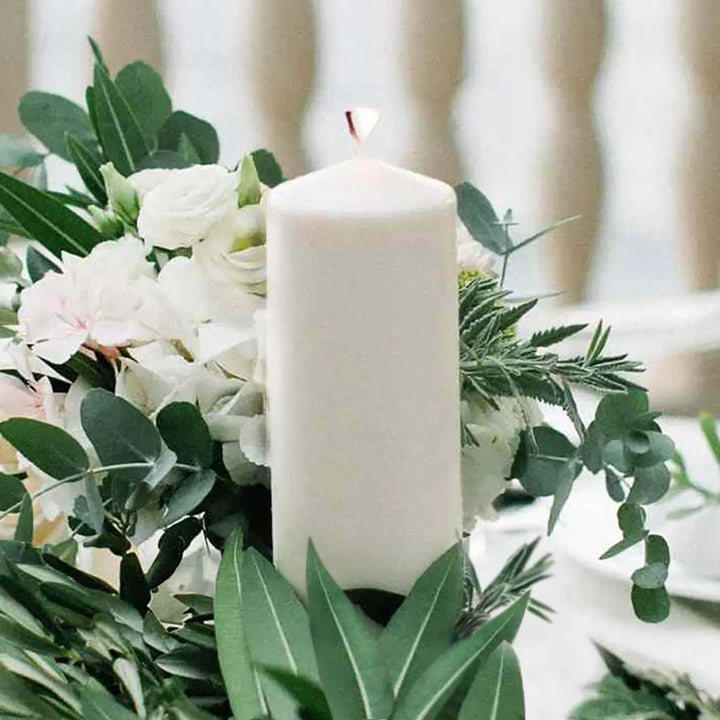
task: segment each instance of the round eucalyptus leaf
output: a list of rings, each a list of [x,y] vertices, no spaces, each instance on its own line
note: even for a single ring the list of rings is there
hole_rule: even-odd
[[[527,460],[525,470],[522,476],[518,478],[525,490],[537,497],[553,495],[561,481],[565,476],[565,469],[569,461],[575,456],[576,448],[563,434],[552,428],[545,426],[540,426],[533,429],[535,446],[530,436],[527,441]]]
[[[652,589],[646,589],[637,585],[633,585],[631,596],[633,606],[636,616],[645,622],[652,623],[661,622],[669,617],[670,607],[670,598],[668,592],[664,587]]]
[[[628,454],[625,449],[625,444],[619,439],[613,439],[606,443],[603,449],[602,457],[604,462],[612,466],[619,471],[623,473],[630,472],[632,467]]]
[[[624,443],[628,450],[636,454],[645,454],[650,448],[650,440],[646,432],[639,430],[631,430],[625,435]]]
[[[667,566],[670,562],[670,553],[668,545],[663,536],[652,534],[646,538],[645,545],[645,556],[646,564],[661,563]]]
[[[646,505],[656,502],[663,498],[669,489],[671,478],[670,472],[662,462],[647,468],[638,468],[635,472],[633,485],[628,495],[628,502]]]
[[[649,448],[643,455],[633,455],[633,464],[637,467],[648,467],[671,460],[675,452],[675,445],[671,438],[659,432],[649,430],[646,434],[649,442]]]
[[[631,577],[636,586],[646,589],[657,589],[663,587],[668,577],[668,570],[667,565],[658,562],[647,565],[635,571]]]

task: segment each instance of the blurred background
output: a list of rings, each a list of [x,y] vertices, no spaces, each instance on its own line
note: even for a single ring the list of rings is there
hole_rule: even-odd
[[[290,175],[346,158],[354,151],[344,126],[343,110],[354,103],[378,106],[383,117],[369,148],[373,154],[452,182],[467,178],[481,187],[499,211],[512,206],[521,238],[557,219],[580,213],[582,218],[512,258],[508,284],[519,294],[564,292],[544,302],[546,317],[608,316],[616,330],[616,346],[637,348],[649,362],[648,382],[664,408],[687,413],[720,405],[720,364],[709,351],[720,346],[720,301],[716,295],[720,249],[720,7],[718,0],[505,0],[501,3],[484,0],[261,0],[171,0],[3,0],[0,6],[0,132],[21,132],[14,113],[18,98],[30,87],[63,94],[80,103],[93,66],[86,35],[99,40],[112,71],[139,57],[163,71],[176,106],[209,119],[220,132],[223,162],[234,164],[243,152],[265,145],[273,149]],[[51,186],[74,181],[70,167],[59,161],[51,168]]]

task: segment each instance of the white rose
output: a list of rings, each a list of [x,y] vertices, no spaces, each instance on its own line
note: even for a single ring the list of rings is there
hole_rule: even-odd
[[[215,283],[240,287],[255,294],[264,294],[266,283],[265,238],[265,216],[263,204],[235,208],[220,222],[215,225],[203,240],[193,246],[193,258],[201,265],[208,275]]]
[[[498,411],[479,398],[474,398],[461,404],[463,418],[476,443],[463,446],[461,458],[464,521],[467,529],[471,529],[477,518],[491,518],[496,516],[492,503],[505,489],[519,444],[521,432],[528,427],[538,425],[542,418],[536,402],[525,398],[520,401],[510,398],[497,398]]]
[[[148,244],[167,249],[176,249],[190,246],[207,235],[215,224],[229,214],[236,203],[237,175],[218,165],[199,165],[177,170],[167,176],[144,196],[138,220],[138,232]]]
[[[177,169],[154,168],[150,168],[135,173],[127,178],[128,182],[132,185],[141,202],[147,194],[165,180],[177,171]]]

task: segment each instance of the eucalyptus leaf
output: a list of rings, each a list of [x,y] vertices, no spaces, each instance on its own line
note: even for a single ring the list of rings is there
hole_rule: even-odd
[[[98,487],[97,482],[93,476],[86,476],[83,481],[83,493],[76,498],[73,509],[74,516],[81,520],[85,525],[96,533],[101,533],[105,519],[105,511],[102,498]]]
[[[392,618],[380,637],[380,649],[390,676],[394,695],[398,698],[436,658],[449,648],[452,641],[454,628],[459,614],[463,579],[463,557],[460,549],[456,544],[431,565],[414,584],[407,598]]]
[[[311,632],[321,679],[333,716],[361,719],[386,718],[390,716],[393,705],[393,693],[378,647],[358,613],[323,565],[311,542],[307,557],[307,586]]]
[[[519,664],[515,653],[509,643],[503,641],[481,667],[462,706],[458,720],[524,720],[525,716],[523,687]]]
[[[631,594],[633,608],[637,617],[645,622],[652,623],[662,622],[669,616],[670,610],[670,597],[666,589],[662,587],[650,589],[646,589],[634,583]]]
[[[574,456],[576,452],[575,446],[560,432],[548,426],[539,426],[532,429],[532,433],[535,441],[534,449],[531,442],[526,442],[527,459],[523,474],[518,478],[525,490],[537,497],[542,496],[553,495],[561,481],[566,475],[568,463]]]
[[[162,448],[161,437],[153,423],[141,412],[127,401],[104,389],[96,388],[88,392],[81,405],[80,415],[83,428],[104,465],[135,464],[147,464],[151,466],[159,459]],[[113,470],[116,475],[133,480],[142,480],[148,473],[148,468],[141,467]]]
[[[187,402],[175,402],[167,405],[161,410],[157,417],[157,427],[163,439],[169,448],[175,452],[179,461],[185,464],[194,465],[200,468],[207,468],[211,466],[213,461],[213,444],[209,429],[200,412],[194,404]]]
[[[265,149],[258,149],[251,153],[252,158],[257,171],[260,182],[272,188],[283,182],[285,179],[282,169],[275,157],[271,152]]]
[[[146,576],[149,587],[154,589],[171,577],[182,561],[184,553],[194,539],[202,529],[202,521],[194,517],[188,517],[165,530],[158,543],[158,554],[148,570]]]
[[[633,583],[641,588],[648,590],[662,588],[667,580],[668,574],[668,568],[666,564],[655,562],[647,565],[635,571],[632,576]]]
[[[647,564],[656,563],[661,563],[667,566],[671,563],[670,551],[667,543],[663,537],[655,534],[650,534],[645,541],[645,559]]]
[[[259,694],[245,635],[244,612],[241,590],[241,571],[244,560],[242,531],[238,529],[227,541],[217,576],[215,600],[215,623],[219,662],[225,679],[230,704],[235,720],[253,720],[265,714]]]
[[[455,187],[458,215],[472,237],[492,252],[499,255],[504,255],[512,249],[512,245],[503,227],[499,223],[498,218],[487,197],[469,182],[462,182]]]
[[[51,253],[59,257],[63,251],[82,256],[87,255],[92,248],[105,239],[95,228],[52,196],[4,173],[0,173],[0,203],[4,208],[24,230],[23,234],[27,233],[38,241]]]
[[[657,502],[665,496],[670,486],[671,480],[671,476],[669,470],[662,462],[650,467],[635,469],[633,485],[627,497],[628,503],[635,503],[645,505]]]
[[[29,461],[42,471],[56,479],[62,479],[83,473],[88,470],[89,464],[87,456],[81,445],[68,433],[56,426],[25,418],[13,418],[0,424],[0,432],[5,439]]]
[[[154,148],[157,143],[157,136],[161,128],[172,112],[172,102],[159,73],[147,64],[141,61],[136,61],[122,68],[115,78],[115,83],[119,91],[125,99],[138,122],[145,138],[146,143],[149,148]]]
[[[184,477],[180,482],[167,501],[165,511],[162,517],[163,526],[169,525],[183,517],[193,513],[214,488],[217,477],[213,470],[200,470]]]
[[[87,114],[81,107],[61,96],[44,92],[32,91],[25,94],[20,101],[18,111],[23,126],[33,135],[38,138],[49,151],[68,161],[73,160],[64,141],[67,133],[73,134],[80,142],[95,148],[97,141],[94,130]]]
[[[27,493],[26,489],[22,481],[16,476],[0,473],[0,511],[7,511],[19,504]]]
[[[128,553],[122,559],[120,566],[120,598],[144,614],[150,601],[151,595],[149,586],[136,553]]]
[[[44,161],[44,156],[34,150],[27,140],[4,133],[0,133],[0,167],[12,167],[23,168],[34,167],[40,164]]]
[[[159,133],[159,147],[165,150],[180,151],[182,138],[185,137],[197,155],[200,163],[217,163],[219,156],[219,141],[216,131],[209,123],[183,111],[174,111],[163,125]]]

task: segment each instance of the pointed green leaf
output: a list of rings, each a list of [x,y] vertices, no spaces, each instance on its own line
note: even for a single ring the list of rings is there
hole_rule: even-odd
[[[518,660],[510,644],[503,642],[481,667],[462,706],[458,720],[524,720],[525,716],[522,680]]]
[[[30,496],[26,494],[23,498],[18,519],[15,527],[14,536],[14,540],[32,545],[34,530],[34,515],[33,511],[32,500]]]
[[[6,511],[17,506],[23,499],[27,492],[23,483],[18,477],[11,475],[0,473],[0,511]]]
[[[505,611],[483,626],[471,637],[456,643],[420,676],[407,693],[400,698],[392,720],[431,720],[436,717],[453,692],[462,682],[476,673],[478,668],[503,641],[512,641],[520,625],[529,601],[529,594],[526,594]]]
[[[23,126],[43,143],[48,150],[66,160],[72,161],[65,142],[66,133],[74,135],[79,141],[92,147],[96,146],[97,140],[88,115],[81,107],[61,96],[39,91],[31,91],[24,95],[19,104],[18,111]]]
[[[127,401],[106,390],[95,388],[88,393],[81,404],[81,420],[83,428],[104,465],[111,465],[131,463],[155,463],[159,457],[162,449],[161,438],[154,424],[141,412]],[[116,475],[141,481],[148,473],[148,469],[139,468],[114,471]]]
[[[488,199],[475,186],[468,182],[462,182],[455,187],[458,215],[472,237],[478,242],[493,252],[500,255],[506,254],[512,249],[512,245],[504,229],[498,222],[497,216]]]
[[[47,272],[52,271],[59,272],[59,267],[52,262],[48,257],[29,244],[26,253],[26,263],[28,274],[32,282],[34,283],[41,279]]]
[[[105,155],[120,173],[127,176],[135,172],[139,161],[149,154],[149,149],[137,120],[125,99],[102,67],[96,64],[94,74],[94,101],[101,142]]]
[[[161,77],[152,67],[141,61],[136,61],[122,68],[115,78],[115,83],[119,91],[125,99],[138,122],[145,138],[148,147],[153,148],[157,145],[157,136],[162,126],[172,112],[172,102]]]
[[[59,257],[62,251],[82,256],[86,255],[95,245],[104,240],[103,236],[92,226],[76,213],[48,194],[10,176],[0,172],[0,204],[29,235],[37,240],[53,254]]]
[[[241,573],[241,584],[244,628],[252,662],[256,667],[267,666],[287,671],[314,681],[318,675],[307,613],[297,597],[293,588],[277,571],[272,564],[252,547],[244,552]],[[260,677],[271,716],[277,720],[293,720],[296,716],[296,703],[280,685],[273,681]]]
[[[103,692],[91,687],[86,687],[78,686],[78,692],[80,699],[82,710],[82,717],[86,720],[139,720],[138,716],[115,701],[109,693]]]
[[[215,610],[215,627],[219,662],[226,684],[230,704],[235,720],[254,720],[265,713],[259,694],[255,676],[251,663],[245,633],[243,618],[244,612],[241,591],[241,572],[244,559],[242,549],[243,544],[242,533],[239,529],[227,541],[216,580]]]
[[[342,718],[354,718],[358,720],[389,717],[393,706],[393,693],[378,647],[358,613],[323,565],[311,542],[308,547],[307,566],[307,582],[311,631],[322,684],[334,717]]]
[[[0,432],[7,441],[27,459],[45,473],[56,479],[61,479],[84,472],[89,468],[89,462],[84,450],[74,438],[59,427],[26,418],[13,418],[0,424]]]
[[[302,708],[302,720],[333,720],[325,694],[316,682],[284,670],[262,667],[263,673],[285,689],[295,700],[298,707]]]
[[[463,561],[460,549],[456,544],[434,562],[414,584],[408,596],[380,637],[380,648],[389,672],[395,696],[400,696],[404,688],[410,687],[420,674],[450,646],[456,621],[459,615],[463,578]]]
[[[87,146],[71,135],[66,135],[66,142],[69,155],[85,185],[102,206],[106,205],[107,201],[107,197],[102,176],[99,169],[103,162],[99,156]]]
[[[148,584],[136,553],[129,553],[123,556],[120,567],[120,589],[119,593],[121,599],[134,607],[140,612],[144,614],[150,601],[151,596]]]

